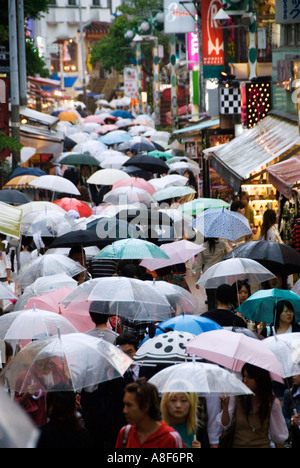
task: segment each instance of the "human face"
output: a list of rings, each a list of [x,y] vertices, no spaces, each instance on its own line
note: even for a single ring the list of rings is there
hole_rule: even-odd
[[[300,375],[297,375],[292,377],[293,383],[295,385],[299,386],[300,384]]]
[[[124,345],[120,345],[120,349],[131,358],[133,358],[136,353],[136,350],[134,346],[130,344],[122,344]]]
[[[135,393],[133,393],[125,392],[125,394],[123,400],[124,405],[123,412],[124,415],[128,424],[139,425],[140,422],[142,422],[147,414],[147,409],[140,409],[140,408],[136,400],[136,398]]]
[[[293,322],[294,316],[294,315],[293,311],[286,306],[284,306],[284,308],[280,316],[280,321],[282,324],[289,325]]]
[[[257,389],[257,385],[255,379],[249,376],[249,375],[246,370],[244,370],[243,375],[243,383],[254,393],[255,393]]]
[[[172,423],[176,423],[179,424],[185,421],[189,413],[190,408],[190,404],[186,394],[184,393],[174,393],[169,400],[167,406],[169,414],[171,418]]]
[[[249,296],[247,288],[244,286],[242,286],[240,290],[238,292],[239,304],[241,304],[247,300]]]

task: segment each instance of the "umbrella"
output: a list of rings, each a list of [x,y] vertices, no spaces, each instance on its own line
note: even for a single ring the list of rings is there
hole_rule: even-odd
[[[140,169],[154,173],[161,173],[161,174],[169,172],[169,168],[165,162],[152,156],[144,155],[135,155],[129,159],[131,160],[127,162],[124,165],[124,167],[131,166],[135,166],[140,168]]]
[[[7,189],[9,190],[1,190],[0,193],[0,201],[8,204],[15,205],[21,205],[26,204],[31,202],[31,199],[25,194],[19,191],[11,189]]]
[[[115,217],[102,217],[104,218],[97,219],[91,222],[87,225],[87,231],[95,231],[98,237],[98,243],[102,241],[108,241],[105,243],[110,243],[117,240],[128,238],[141,238],[146,240],[144,235],[139,226],[131,224],[125,220],[119,219]]]
[[[111,115],[118,118],[129,119],[134,119],[134,116],[129,112],[122,109],[118,109],[116,110],[111,112]]]
[[[299,295],[300,297],[300,280],[298,280],[294,285],[292,288],[292,291]]]
[[[120,316],[129,319],[144,322],[164,320],[172,315],[174,311],[165,297],[161,294],[140,280],[124,277],[106,277],[88,281],[79,286],[76,290],[69,294],[62,302],[65,307],[65,312],[88,310],[95,313],[101,313]]]
[[[0,448],[7,449],[21,449],[36,448],[37,443],[40,436],[39,429],[34,424],[30,417],[19,404],[10,397],[4,389],[0,389],[0,429],[1,435],[0,444]]]
[[[155,150],[148,152],[148,155],[158,158],[160,158],[164,160],[167,160],[172,158],[173,157],[163,151]]]
[[[62,193],[66,193],[74,195],[80,195],[80,193],[76,186],[72,182],[65,178],[58,176],[51,175],[43,176],[28,184],[39,189]]]
[[[104,122],[103,116],[99,115],[92,115],[85,117],[84,122],[85,123],[92,123],[103,124]]]
[[[155,145],[146,138],[140,137],[140,139],[138,142],[137,138],[133,139],[130,146],[130,150],[137,153],[148,152],[155,150]]]
[[[169,167],[171,171],[178,171],[179,173],[183,173],[187,170],[191,170],[194,174],[196,177],[200,172],[200,168],[194,164],[189,163],[184,161],[182,161],[171,163],[168,160]]]
[[[276,289],[261,290],[254,293],[242,304],[238,307],[237,311],[250,320],[257,321],[261,321],[267,323],[274,323],[276,311],[276,303],[283,300],[288,301],[294,306],[295,321],[300,322],[300,297],[292,291],[275,288]]]
[[[100,136],[99,141],[102,143],[108,146],[110,146],[133,140],[132,139],[132,138],[129,134],[125,133],[118,132],[118,133],[111,132],[101,137]]]
[[[282,382],[283,372],[280,364],[276,357],[264,343],[262,340],[256,340],[243,334],[221,329],[204,333],[198,336],[190,342],[187,347],[187,352],[212,362],[216,363],[233,371],[240,372],[245,363],[251,364],[269,371],[273,379]]]
[[[54,290],[54,289],[49,292],[45,294],[38,295],[35,297],[31,297],[28,301],[23,310],[37,309],[49,311],[53,313],[60,314],[60,302],[75,288],[73,287],[63,286],[58,289]],[[19,309],[15,308],[16,312]],[[77,288],[77,282],[76,285]]]
[[[73,111],[63,111],[59,113],[58,118],[61,121],[70,122],[72,123],[78,120],[79,120],[80,116],[77,112]]]
[[[103,196],[103,200],[105,203],[118,204],[130,204],[139,203],[144,205],[148,207],[155,202],[154,199],[148,191],[131,186],[124,186],[117,188],[113,189]]]
[[[138,188],[144,190],[148,192],[152,195],[154,194],[156,190],[155,189],[149,182],[142,178],[134,177],[131,178],[117,181],[113,186],[113,190],[114,189],[122,187],[133,187]]]
[[[13,177],[15,178],[9,180],[4,186],[3,188],[6,189],[15,189],[19,190],[30,189],[35,189],[30,184],[39,178],[37,176],[29,175],[22,175],[24,176]]]
[[[2,373],[1,377],[11,391],[22,393],[26,392],[28,386],[33,380],[40,395],[45,392],[56,391],[51,379],[41,384],[39,378],[39,365],[46,363],[51,364],[53,375],[58,368],[59,383],[66,385],[66,389],[70,391],[79,392],[83,389],[122,376],[132,363],[131,359],[114,345],[98,338],[79,333],[72,333],[33,342],[22,349],[11,361]]]
[[[127,259],[164,258],[165,260],[169,256],[159,247],[153,243],[140,239],[129,238],[117,241],[112,244],[106,248],[104,248],[96,258],[104,258]],[[107,251],[109,252],[108,257],[106,257]]]
[[[17,207],[13,207],[7,204],[0,202],[0,233],[4,234],[4,235],[19,239],[21,234],[21,229],[22,211]]]
[[[48,213],[53,211],[59,213],[66,214],[65,210],[53,203],[44,201],[39,201],[37,202],[30,202],[29,204],[23,205],[19,207],[22,211],[22,213],[23,217],[28,214],[32,212],[43,212],[47,211]]]
[[[46,173],[39,168],[32,168],[18,167],[11,173],[8,180],[10,180],[17,177],[26,176],[32,176],[39,177],[43,175],[46,175]]]
[[[186,203],[182,204],[178,209],[186,214],[195,215],[199,214],[205,210],[208,209],[229,208],[230,206],[228,203],[220,199],[208,198],[198,198]]]
[[[233,256],[240,258],[249,258],[257,261],[272,271],[288,275],[300,272],[300,253],[288,245],[282,244],[276,242],[262,241],[249,241],[235,248],[232,253],[226,255],[225,259]]]
[[[53,202],[55,205],[59,206],[65,210],[67,212],[71,210],[77,211],[79,213],[80,217],[83,217],[88,218],[93,215],[93,211],[88,204],[82,201],[72,198],[62,198],[64,199],[57,200]]]
[[[124,180],[122,179],[130,178],[130,176],[122,171],[117,169],[103,169],[96,172],[89,178],[87,182],[90,184],[99,185],[104,185],[113,186],[113,184],[119,180]]]
[[[0,338],[7,341],[18,340],[16,341],[37,339],[42,337],[44,338],[60,334],[74,333],[78,332],[74,326],[65,318],[58,314],[47,310],[42,310],[34,308],[23,311],[10,312],[10,313],[0,317]]]
[[[92,230],[79,230],[77,231],[71,231],[56,238],[51,245],[51,248],[55,249],[58,248],[65,248],[69,247],[71,248],[75,246],[82,246],[82,248],[90,246],[101,245],[101,239],[98,235],[96,231]]]
[[[158,269],[163,268],[167,266],[178,264],[185,263],[192,258],[205,249],[205,248],[192,242],[185,240],[181,240],[172,243],[164,244],[160,245],[160,248],[168,255],[169,259],[161,260],[162,259],[148,260],[143,260],[140,265],[146,268],[151,271]]]
[[[164,189],[160,190],[155,193],[153,197],[156,201],[160,202],[164,200],[172,199],[196,193],[196,191],[192,188],[188,186],[171,186]]]
[[[24,236],[33,237],[37,234],[43,237],[56,237],[64,229],[71,230],[72,226],[71,225],[66,218],[64,214],[53,211],[48,213],[46,208],[45,212],[32,212],[25,215],[22,219],[21,231]]]
[[[129,174],[134,177],[137,177],[145,179],[147,181],[151,178],[151,174],[148,172],[135,166],[130,166],[122,167],[121,170],[125,173]]]
[[[196,393],[200,396],[212,396],[225,395],[227,396],[252,394],[249,388],[234,375],[225,369],[213,364],[194,362],[174,365],[162,370],[153,376],[148,382],[155,385],[160,394],[167,393]]]
[[[130,159],[128,156],[123,156],[125,155],[121,156],[117,156],[113,158],[109,158],[105,159],[101,162],[101,167],[104,168],[109,168],[120,169],[123,165],[124,163]]]
[[[228,240],[235,241],[240,238],[247,235],[252,235],[252,231],[250,227],[248,219],[240,213],[229,211],[224,208],[219,209],[210,209],[206,210],[196,217],[192,224],[194,228],[202,233],[206,238],[223,238]]]
[[[0,300],[17,300],[17,296],[13,293],[11,289],[4,284],[0,283]]]
[[[118,129],[118,127],[116,125],[112,124],[108,125],[103,125],[94,130],[95,133],[103,135]]]
[[[116,157],[124,157],[124,153],[120,151],[118,151],[111,149],[107,149],[102,152],[101,153],[101,160],[112,159],[112,160]]]
[[[72,277],[76,276],[86,270],[80,264],[75,262],[71,259],[62,255],[56,254],[46,255],[39,257],[33,261],[29,264],[22,267],[20,272],[17,278],[17,282],[20,286],[25,287],[30,285],[36,281],[39,278],[43,276],[49,276],[61,273],[65,273]]]
[[[274,353],[281,365],[283,370],[283,377],[286,378],[297,375],[300,375],[300,333],[287,333],[285,334],[277,335],[269,337],[264,340],[264,344]]]
[[[84,165],[86,166],[97,167],[99,166],[99,162],[95,157],[91,156],[88,154],[80,154],[76,153],[72,154],[72,153],[64,157],[59,160],[59,164],[63,165],[80,166]]]
[[[223,284],[229,284],[231,285],[239,280],[243,280],[247,279],[250,284],[256,284],[264,282],[275,277],[273,274],[259,263],[253,260],[244,258],[233,258],[219,262],[208,269],[201,277],[197,283],[200,286],[205,289],[214,289]]]
[[[149,180],[149,183],[157,190],[162,190],[168,187],[173,186],[185,186],[187,183],[187,178],[178,174],[178,175],[174,174],[170,174],[160,178],[157,178]]]
[[[73,149],[73,151],[78,153],[89,154],[97,159],[99,154],[103,152],[107,149],[106,145],[97,140],[92,140],[88,139],[76,145]]]
[[[140,115],[133,120],[133,124],[136,125],[140,125],[148,127],[154,127],[154,123],[153,119],[149,116],[145,114],[141,114],[143,115]]]
[[[167,364],[167,363],[171,364],[177,362],[188,361],[192,357],[188,355],[185,350],[187,343],[196,335],[186,332],[171,331],[173,332],[164,333],[146,341],[139,347],[133,359],[141,365]]]

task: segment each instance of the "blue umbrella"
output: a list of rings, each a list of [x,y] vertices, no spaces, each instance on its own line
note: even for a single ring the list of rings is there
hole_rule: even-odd
[[[132,138],[129,134],[125,133],[117,133],[111,132],[101,137],[100,136],[99,141],[109,146],[110,145],[118,144],[122,143],[126,141],[132,140]]]
[[[230,211],[226,209],[222,208],[220,209],[209,209],[204,211],[193,221],[192,226],[203,234],[206,238],[223,238],[229,240],[234,241],[244,236],[253,235],[247,218],[239,213]]]
[[[14,179],[12,178],[19,177],[25,175],[30,175],[39,177],[47,174],[39,168],[26,168],[20,167],[16,169],[15,169],[11,175],[9,176],[9,180]]]
[[[276,312],[276,306],[279,301],[288,301],[294,306],[295,321],[300,322],[300,297],[292,291],[275,288],[276,289],[261,290],[251,295],[243,304],[238,307],[237,311],[250,320],[255,321],[261,321],[267,323],[274,323]]]
[[[184,314],[177,316],[173,317],[159,324],[159,328],[156,328],[155,337],[167,331],[179,331],[191,333],[195,335],[214,330],[221,329],[223,328],[218,324],[212,320],[205,317],[200,316],[196,315],[189,315]],[[142,344],[150,338],[148,335],[141,344]]]
[[[135,118],[132,114],[124,110],[118,109],[119,110],[111,111],[113,112],[109,113],[115,117],[124,118],[124,119],[128,118],[133,119]]]

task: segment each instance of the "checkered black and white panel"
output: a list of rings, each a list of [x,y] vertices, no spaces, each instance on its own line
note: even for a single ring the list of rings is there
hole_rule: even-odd
[[[227,115],[240,114],[241,112],[241,96],[240,89],[237,87],[228,87],[230,88],[221,87],[220,90],[220,114]]]

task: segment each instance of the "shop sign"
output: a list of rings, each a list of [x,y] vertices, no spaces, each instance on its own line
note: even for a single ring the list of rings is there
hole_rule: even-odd
[[[300,23],[300,0],[276,0],[275,7],[275,22],[279,24],[291,24]]]

